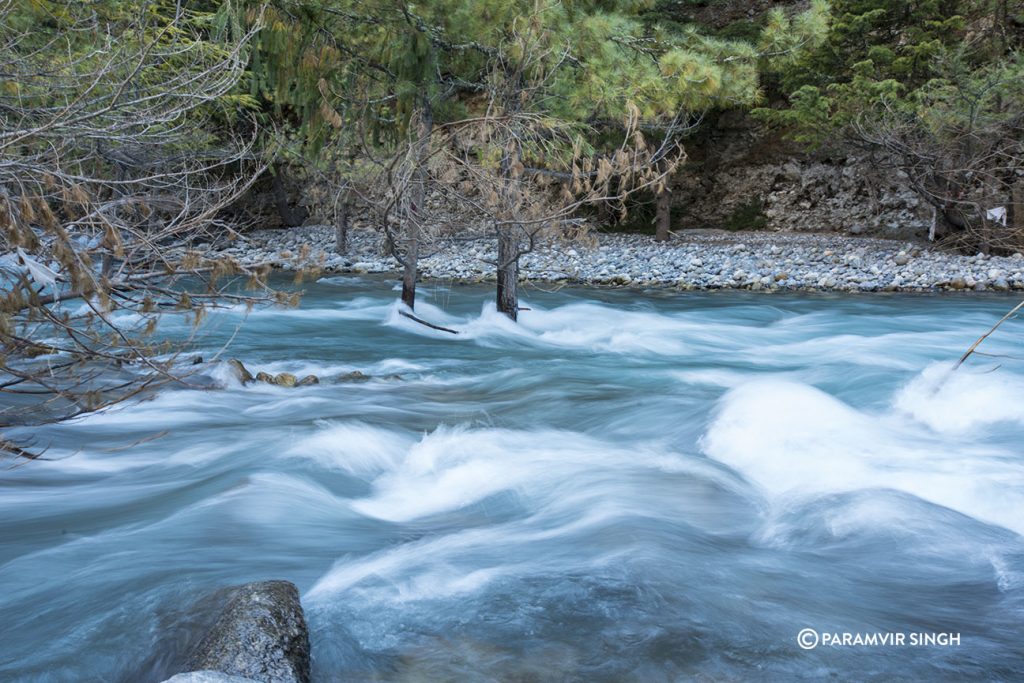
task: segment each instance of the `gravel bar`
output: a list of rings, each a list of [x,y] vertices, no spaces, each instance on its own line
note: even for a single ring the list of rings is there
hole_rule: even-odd
[[[1024,257],[1020,253],[1005,257],[960,254],[913,242],[812,233],[696,231],[681,231],[669,243],[656,243],[651,236],[596,233],[594,245],[547,243],[521,258],[521,279],[536,282],[641,287],[672,287],[685,290],[740,289],[773,291],[916,292],[951,290],[999,291],[1024,290]],[[211,253],[235,258],[242,264],[270,263],[285,270],[318,265],[325,273],[395,273],[401,266],[386,252],[379,232],[364,229],[350,231],[347,255],[334,254],[334,230],[328,226],[307,226],[299,228],[253,231]],[[420,258],[421,277],[462,282],[494,281],[495,240],[479,240],[448,243]]]

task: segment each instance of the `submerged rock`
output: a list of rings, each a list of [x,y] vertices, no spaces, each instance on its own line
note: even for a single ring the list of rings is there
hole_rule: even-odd
[[[228,361],[229,366],[233,369],[234,374],[240,383],[245,384],[254,380],[252,375],[240,360],[233,358]]]
[[[334,378],[336,382],[363,382],[368,381],[372,378],[359,371],[354,371],[342,374]]]
[[[295,375],[291,373],[284,372],[273,375],[264,371],[260,371],[255,376],[254,381],[261,382],[277,386],[287,387],[306,386],[320,384],[319,378],[314,375],[306,375],[300,381]]]
[[[208,670],[244,677],[262,683],[308,683],[310,679],[310,657],[308,632],[297,588],[291,582],[276,580],[246,584],[238,588],[219,619],[198,645],[189,661],[189,667],[196,673],[204,673]],[[222,683],[217,680],[199,679],[193,683]]]
[[[289,387],[294,387],[297,383],[297,379],[295,375],[290,373],[283,372],[274,376],[270,383],[278,386]]]

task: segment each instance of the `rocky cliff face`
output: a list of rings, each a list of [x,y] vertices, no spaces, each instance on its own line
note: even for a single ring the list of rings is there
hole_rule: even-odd
[[[926,236],[932,212],[908,186],[902,172],[886,167],[882,160],[833,150],[808,153],[741,114],[728,112],[709,124],[701,135],[686,142],[688,161],[673,181],[673,229],[702,228],[748,230],[833,232],[903,239]]]

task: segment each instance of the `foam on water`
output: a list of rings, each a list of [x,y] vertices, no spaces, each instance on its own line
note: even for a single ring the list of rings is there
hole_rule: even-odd
[[[302,438],[287,450],[287,454],[299,458],[310,458],[324,468],[338,469],[354,474],[369,475],[394,468],[401,456],[410,447],[411,439],[387,429],[375,428],[360,422],[335,423],[330,421],[322,421],[317,425],[321,428],[311,435]]]
[[[1024,506],[1024,461],[1005,458],[1003,453],[976,442],[933,437],[917,425],[887,413],[875,414],[854,408],[809,385],[777,380],[750,381],[726,394],[701,444],[707,454],[739,471],[777,498],[875,488],[896,489],[1024,534],[1024,517],[1018,513]],[[898,400],[908,401],[904,392]]]
[[[1019,375],[1008,372],[1000,373],[994,366],[980,372],[968,365],[954,372],[950,363],[932,363],[898,392],[893,407],[941,434],[960,435],[1001,422],[1024,423],[1024,383]]]
[[[494,303],[486,302],[478,316],[461,318],[453,316],[430,304],[417,303],[417,316],[429,322],[456,330],[460,340],[472,340],[488,346],[493,346],[516,342],[597,352],[654,354],[666,356],[684,355],[692,351],[684,340],[695,335],[712,342],[728,337],[728,330],[712,331],[698,323],[642,311],[617,311],[610,315],[607,308],[596,304],[577,303],[548,310],[536,304],[524,301],[517,322],[498,312]],[[423,326],[401,315],[399,311],[409,311],[397,303],[388,316],[387,324],[427,337],[447,339],[450,334]]]
[[[679,459],[636,446],[627,450],[571,432],[449,428],[442,426],[403,452],[399,463],[374,481],[374,496],[354,502],[353,508],[363,514],[381,519],[406,522],[422,517],[465,507],[502,491],[511,492],[518,496],[545,496],[575,478],[582,480],[616,470],[650,469],[679,472],[691,469]]]

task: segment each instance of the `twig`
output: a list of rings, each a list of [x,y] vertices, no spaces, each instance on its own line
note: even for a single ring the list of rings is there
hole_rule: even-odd
[[[953,369],[954,371],[959,368],[983,341],[989,336],[1004,322],[1010,318],[1020,310],[1024,305],[1024,301],[1021,301],[985,333],[974,342],[971,346],[960,358]]]
[[[37,452],[24,448],[6,440],[0,441],[0,453],[8,453],[26,460],[52,460],[48,458],[42,456],[49,450],[49,446]]]
[[[112,453],[127,450],[143,443],[161,438],[169,433],[169,430],[163,430],[161,432],[144,437],[125,445],[102,450],[101,452],[108,453]]]
[[[436,330],[447,332],[453,334],[459,334],[459,332],[455,330],[434,324],[419,318],[416,316],[406,311],[398,311],[401,315],[423,325]]]

